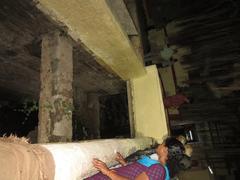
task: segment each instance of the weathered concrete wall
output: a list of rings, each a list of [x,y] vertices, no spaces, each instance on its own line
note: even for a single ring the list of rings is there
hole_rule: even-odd
[[[72,89],[73,69],[72,50],[72,46],[70,41],[66,37],[62,35],[58,32],[44,36],[42,42],[41,74],[40,76],[41,80],[41,87],[39,103],[39,120],[38,137],[38,141],[42,143],[50,142],[67,141],[71,141],[72,137],[72,108],[73,104],[72,99]]]

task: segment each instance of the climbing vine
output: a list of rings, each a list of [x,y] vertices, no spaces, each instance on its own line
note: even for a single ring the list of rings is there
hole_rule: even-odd
[[[38,102],[34,100],[26,99],[25,99],[21,105],[20,108],[13,109],[16,111],[21,112],[25,114],[25,120],[29,120],[28,119],[32,112],[38,111],[39,107],[38,106]]]
[[[54,112],[54,109],[58,108],[62,108],[63,112],[66,116],[67,118],[71,120],[72,118],[72,113],[74,109],[74,108],[73,104],[60,98],[56,99],[55,98],[54,105],[50,102],[46,102],[44,105],[44,109],[45,108],[50,112]]]

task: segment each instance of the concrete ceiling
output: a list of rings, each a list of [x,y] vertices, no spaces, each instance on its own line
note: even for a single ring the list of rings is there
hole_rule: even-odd
[[[8,98],[15,97],[13,99],[28,96],[34,98],[38,98],[39,93],[40,81],[39,77],[40,75],[41,51],[41,36],[44,34],[58,29],[64,31],[66,27],[57,24],[53,22],[39,11],[31,0],[1,0],[0,3],[0,80],[0,98]],[[83,91],[90,92],[94,92],[104,94],[115,94],[121,91],[125,88],[125,84],[119,78],[103,69],[96,61],[93,55],[85,50],[81,44],[74,44],[74,50],[73,54],[74,58],[74,86]]]

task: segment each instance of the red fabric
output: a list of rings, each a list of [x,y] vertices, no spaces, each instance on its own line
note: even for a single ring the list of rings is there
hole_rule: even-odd
[[[166,108],[170,108],[174,107],[177,108],[181,106],[182,104],[186,102],[187,97],[181,94],[177,94],[173,96],[169,96],[164,99],[164,104]]]

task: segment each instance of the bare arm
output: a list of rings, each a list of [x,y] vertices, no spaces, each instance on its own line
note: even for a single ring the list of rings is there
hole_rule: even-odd
[[[122,155],[118,152],[117,151],[115,160],[121,164],[122,166],[126,166],[127,164],[126,160],[124,159]]]
[[[118,175],[114,170],[110,170],[106,165],[105,163],[98,159],[93,159],[93,164],[95,168],[96,168],[100,171],[105,175],[109,177],[110,179],[115,180],[129,180],[129,179],[123,176]],[[144,172],[140,174],[136,177],[136,180],[149,180],[149,179],[146,173]]]
[[[145,172],[143,172],[137,176],[136,179],[137,180],[149,180],[149,178]]]
[[[93,159],[93,163],[94,167],[98,169],[100,171],[105,175],[109,177],[110,179],[115,180],[128,180],[128,178],[121,176],[117,174],[116,173],[114,170],[110,170],[106,165],[105,163],[98,159]]]
[[[130,180],[128,178],[118,175],[113,171],[111,171],[109,175],[107,175],[110,179],[115,180]],[[146,173],[144,172],[140,174],[134,179],[137,180],[149,180],[149,179]]]

